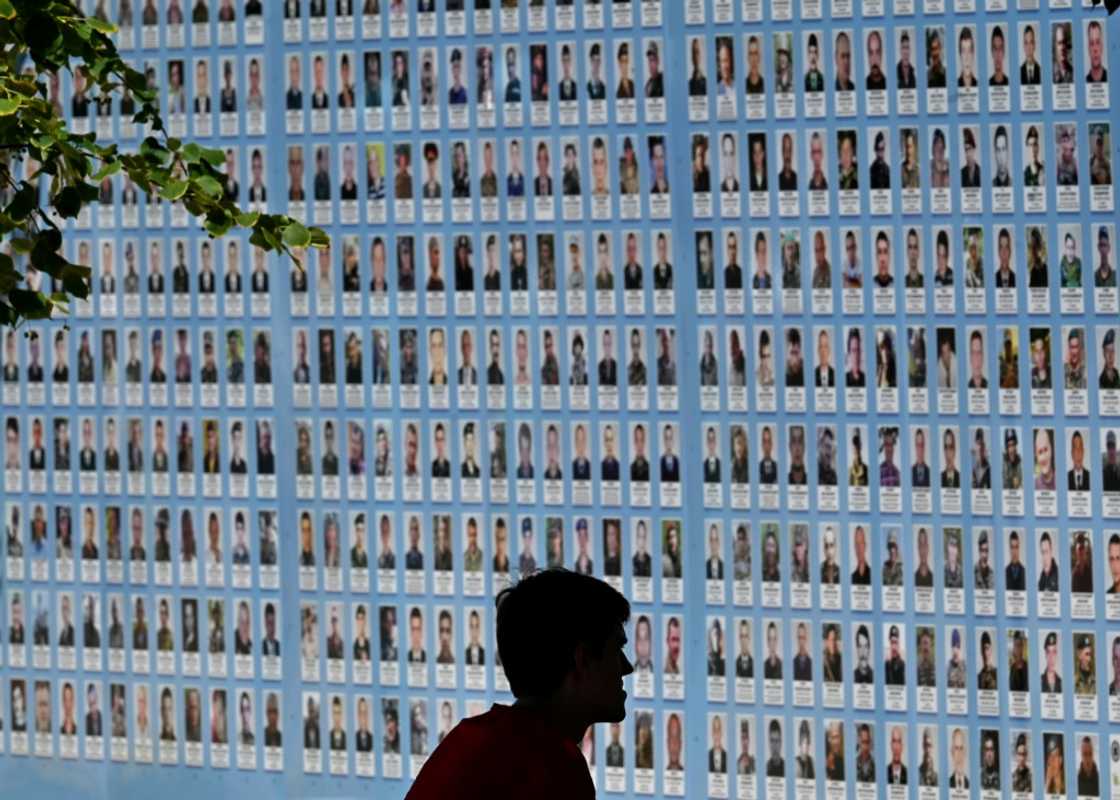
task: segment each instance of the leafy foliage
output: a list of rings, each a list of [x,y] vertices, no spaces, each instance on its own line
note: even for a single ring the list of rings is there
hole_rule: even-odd
[[[149,88],[145,75],[125,64],[111,38],[115,25],[85,15],[67,0],[0,0],[0,191],[5,199],[0,204],[0,325],[16,325],[22,320],[49,317],[57,306],[63,311],[72,297],[88,298],[91,282],[91,268],[68,261],[62,254],[63,225],[97,199],[99,182],[123,171],[134,183],[166,201],[181,204],[215,238],[237,228],[251,229],[250,243],[268,251],[279,251],[299,260],[293,251],[329,245],[326,233],[283,215],[244,211],[222,193],[224,153],[169,136],[159,111],[157,90]],[[102,99],[117,93],[131,98],[135,113],[131,119],[147,133],[136,152],[122,152],[116,144],[98,144],[95,134],[70,132],[60,108],[50,100],[49,79],[67,70],[78,73]],[[49,294],[31,289],[12,254],[33,269],[55,279],[63,290]],[[16,177],[13,163],[26,162],[21,179]],[[48,176],[47,202],[43,205],[41,185]]]

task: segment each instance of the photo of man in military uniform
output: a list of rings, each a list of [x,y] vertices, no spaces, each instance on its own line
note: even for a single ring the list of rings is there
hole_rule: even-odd
[[[946,686],[951,689],[964,689],[966,682],[966,663],[963,653],[961,631],[960,627],[954,627],[950,634],[950,646],[951,654],[947,665]]]
[[[899,554],[898,531],[895,527],[887,531],[887,547],[888,555],[883,565],[882,572],[883,586],[903,586],[903,565]]]
[[[1029,763],[1029,739],[1027,733],[1023,732],[1018,735],[1015,743],[1014,764],[1011,779],[1011,791],[1018,793],[1031,793],[1033,781],[1032,773]]]
[[[978,546],[977,561],[974,567],[974,573],[975,589],[994,590],[994,571],[989,561],[990,547],[990,535],[987,529],[981,529],[978,535]]]
[[[1009,661],[1009,691],[1016,692],[1029,692],[1029,673],[1027,657],[1027,634],[1021,629],[1016,629],[1008,634],[1011,642]]]
[[[1088,633],[1074,632],[1074,639],[1076,654],[1076,665],[1074,677],[1074,695],[1095,696],[1097,692],[1097,684],[1096,680],[1094,634]]]
[[[920,787],[937,787],[939,783],[936,762],[934,739],[936,735],[934,728],[926,726],[922,731],[921,738],[922,759],[919,765],[918,776]]]
[[[998,730],[986,729],[981,732],[982,749],[980,779],[980,786],[982,790],[989,790],[998,791],[1000,787],[1000,768],[998,754]]]
[[[977,677],[977,690],[998,690],[998,673],[993,659],[991,634],[987,629],[980,634],[981,667]]]
[[[936,687],[936,672],[934,635],[934,629],[930,626],[918,626],[917,631],[917,686],[922,687]]]
[[[889,652],[888,657],[885,661],[885,684],[889,686],[893,685],[902,686],[906,685],[906,676],[905,661],[902,655],[900,631],[898,625],[892,624],[888,630]]]

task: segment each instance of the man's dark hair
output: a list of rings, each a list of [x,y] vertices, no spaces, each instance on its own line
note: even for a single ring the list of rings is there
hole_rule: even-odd
[[[572,666],[576,645],[583,643],[596,657],[601,654],[616,624],[625,624],[630,614],[630,604],[622,594],[600,579],[558,568],[537,572],[502,590],[496,598],[497,614],[496,619],[498,652],[513,694],[517,698],[550,695],[557,689]]]

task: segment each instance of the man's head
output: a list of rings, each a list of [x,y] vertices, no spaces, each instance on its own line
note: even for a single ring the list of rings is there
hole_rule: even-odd
[[[591,721],[621,721],[625,715],[622,678],[634,670],[622,649],[626,641],[623,627],[630,615],[630,604],[619,592],[597,579],[558,568],[538,572],[499,593],[497,600],[497,647],[514,696],[562,702]]]

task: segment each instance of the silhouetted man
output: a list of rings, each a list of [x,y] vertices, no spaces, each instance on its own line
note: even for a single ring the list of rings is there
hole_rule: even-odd
[[[536,800],[595,798],[595,791],[580,745],[589,726],[596,722],[621,722],[625,716],[625,698],[621,680],[634,669],[623,650],[626,640],[624,625],[630,615],[629,601],[602,580],[561,569],[549,569],[532,574],[497,595],[497,647],[516,703],[512,705],[493,704],[489,711],[459,723],[429,757],[405,800],[485,798],[489,800],[530,797]]]

